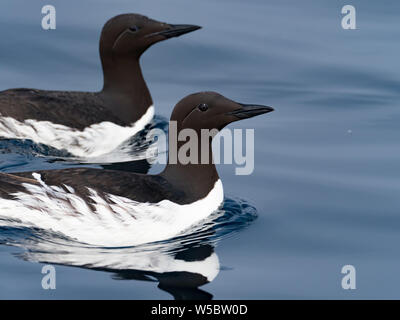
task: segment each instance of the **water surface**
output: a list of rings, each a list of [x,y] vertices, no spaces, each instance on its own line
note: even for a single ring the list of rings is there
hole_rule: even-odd
[[[68,90],[99,90],[103,84],[97,50],[100,29],[107,19],[121,12],[138,12],[163,21],[203,25],[203,30],[153,46],[142,58],[143,69],[160,116],[168,117],[173,105],[186,94],[203,90],[213,90],[239,101],[273,105],[277,112],[231,125],[231,128],[255,128],[255,172],[249,176],[234,176],[234,165],[218,165],[228,200],[240,197],[257,210],[258,218],[246,228],[211,245],[219,260],[219,272],[212,282],[201,286],[201,297],[221,299],[338,298],[400,298],[400,260],[398,246],[400,242],[400,157],[399,146],[400,46],[399,1],[372,2],[352,1],[357,11],[357,30],[343,30],[340,25],[342,1],[236,1],[232,0],[192,2],[174,0],[132,1],[83,0],[75,6],[60,0],[51,1],[57,10],[57,31],[43,31],[40,26],[41,4],[24,0],[3,0],[1,6],[0,88],[23,87]],[[137,280],[144,275],[117,277],[108,271],[62,266],[57,266],[57,291],[44,291],[41,287],[41,264],[23,258],[26,252],[23,248],[1,245],[0,250],[0,298],[45,298],[170,299],[174,295],[156,287],[159,280],[150,274],[151,281]],[[68,163],[53,162],[11,149],[11,153],[0,154],[0,169],[6,172],[67,167]],[[346,291],[341,288],[341,267],[348,264],[355,265],[357,272],[357,290]],[[15,235],[9,230],[1,230],[2,238],[15,239]],[[17,236],[19,240],[26,230],[20,230]],[[206,252],[212,249],[202,242]],[[155,166],[150,172],[160,171]]]

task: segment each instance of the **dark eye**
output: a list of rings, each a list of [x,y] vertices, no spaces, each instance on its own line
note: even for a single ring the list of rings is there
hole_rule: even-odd
[[[129,30],[133,32],[135,32],[139,31],[140,28],[137,26],[133,26],[129,27]]]
[[[202,105],[201,103],[198,107],[199,110],[203,112],[207,110],[208,110],[208,105],[203,103]]]

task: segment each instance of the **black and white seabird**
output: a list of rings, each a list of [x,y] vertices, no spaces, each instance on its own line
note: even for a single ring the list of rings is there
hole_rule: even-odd
[[[177,162],[172,162],[170,151],[168,162],[162,173],[155,175],[149,175],[126,172],[85,168],[78,168],[13,174],[0,174],[0,225],[24,226],[48,229],[85,243],[106,246],[126,246],[162,240],[176,236],[193,225],[209,217],[223,203],[223,187],[212,159],[211,142],[205,151],[203,144],[199,144],[196,154],[199,165],[194,162],[184,165],[178,157]],[[185,129],[193,129],[200,138],[203,129],[215,129],[220,130],[230,123],[273,111],[271,107],[256,105],[246,105],[235,102],[213,92],[202,92],[187,96],[176,105],[172,113],[170,123],[176,123],[178,133]],[[202,153],[208,151],[209,161],[205,164],[202,160]],[[175,138],[178,149],[185,143]]]
[[[0,138],[17,139],[29,139],[37,143],[44,144],[60,150],[66,150],[75,157],[82,158],[95,158],[110,152],[133,135],[144,128],[152,119],[154,114],[154,109],[151,96],[143,76],[139,62],[140,57],[149,47],[158,42],[194,31],[201,27],[194,25],[176,25],[159,22],[138,14],[122,14],[111,19],[104,25],[100,39],[100,54],[104,78],[104,84],[101,92],[50,91],[31,89],[12,89],[0,92]]]

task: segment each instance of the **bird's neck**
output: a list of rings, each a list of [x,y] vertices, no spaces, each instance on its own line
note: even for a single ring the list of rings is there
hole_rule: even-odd
[[[106,105],[117,116],[127,122],[132,123],[141,118],[153,103],[149,90],[143,77],[139,61],[139,58],[132,58],[130,57],[125,59],[121,58],[117,59],[107,59],[107,61],[102,61],[104,80],[104,85],[101,93],[105,99]]]
[[[188,151],[187,156],[194,152],[194,156],[190,159],[195,160],[190,163],[184,164],[181,161],[179,153],[180,148],[186,143],[177,140],[175,146],[173,141],[169,140],[169,152],[167,165],[164,170],[160,175],[163,177],[173,185],[184,192],[192,198],[192,200],[198,200],[203,198],[208,195],[210,191],[214,188],[215,184],[219,179],[218,173],[213,162],[212,150],[211,143],[203,145],[199,142],[197,149],[193,148],[192,150]],[[203,156],[207,153],[207,157]]]

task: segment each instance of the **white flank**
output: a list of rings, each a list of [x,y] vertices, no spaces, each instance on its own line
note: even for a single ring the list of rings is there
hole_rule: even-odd
[[[47,121],[38,121],[29,119],[22,122],[10,117],[0,117],[0,137],[12,139],[29,139],[37,143],[44,144],[60,150],[66,150],[70,153],[79,158],[95,158],[111,152],[124,142],[141,130],[153,119],[154,113],[154,107],[150,106],[142,117],[131,126],[127,127],[123,127],[111,122],[102,122],[86,128],[82,131]]]
[[[66,186],[65,190],[59,187],[46,185],[41,179],[40,174],[32,174],[41,185],[23,184],[27,192],[20,192],[12,195],[16,198],[12,200],[0,198],[0,226],[25,227],[34,227],[59,233],[80,242],[92,245],[109,247],[130,246],[157,241],[165,240],[179,235],[193,225],[201,221],[217,210],[223,201],[223,189],[222,182],[218,180],[214,187],[206,197],[190,204],[182,205],[166,200],[154,204],[150,203],[142,203],[126,198],[109,194],[106,200],[99,196],[96,191],[89,188],[93,209],[80,197],[76,194],[73,188]]]

